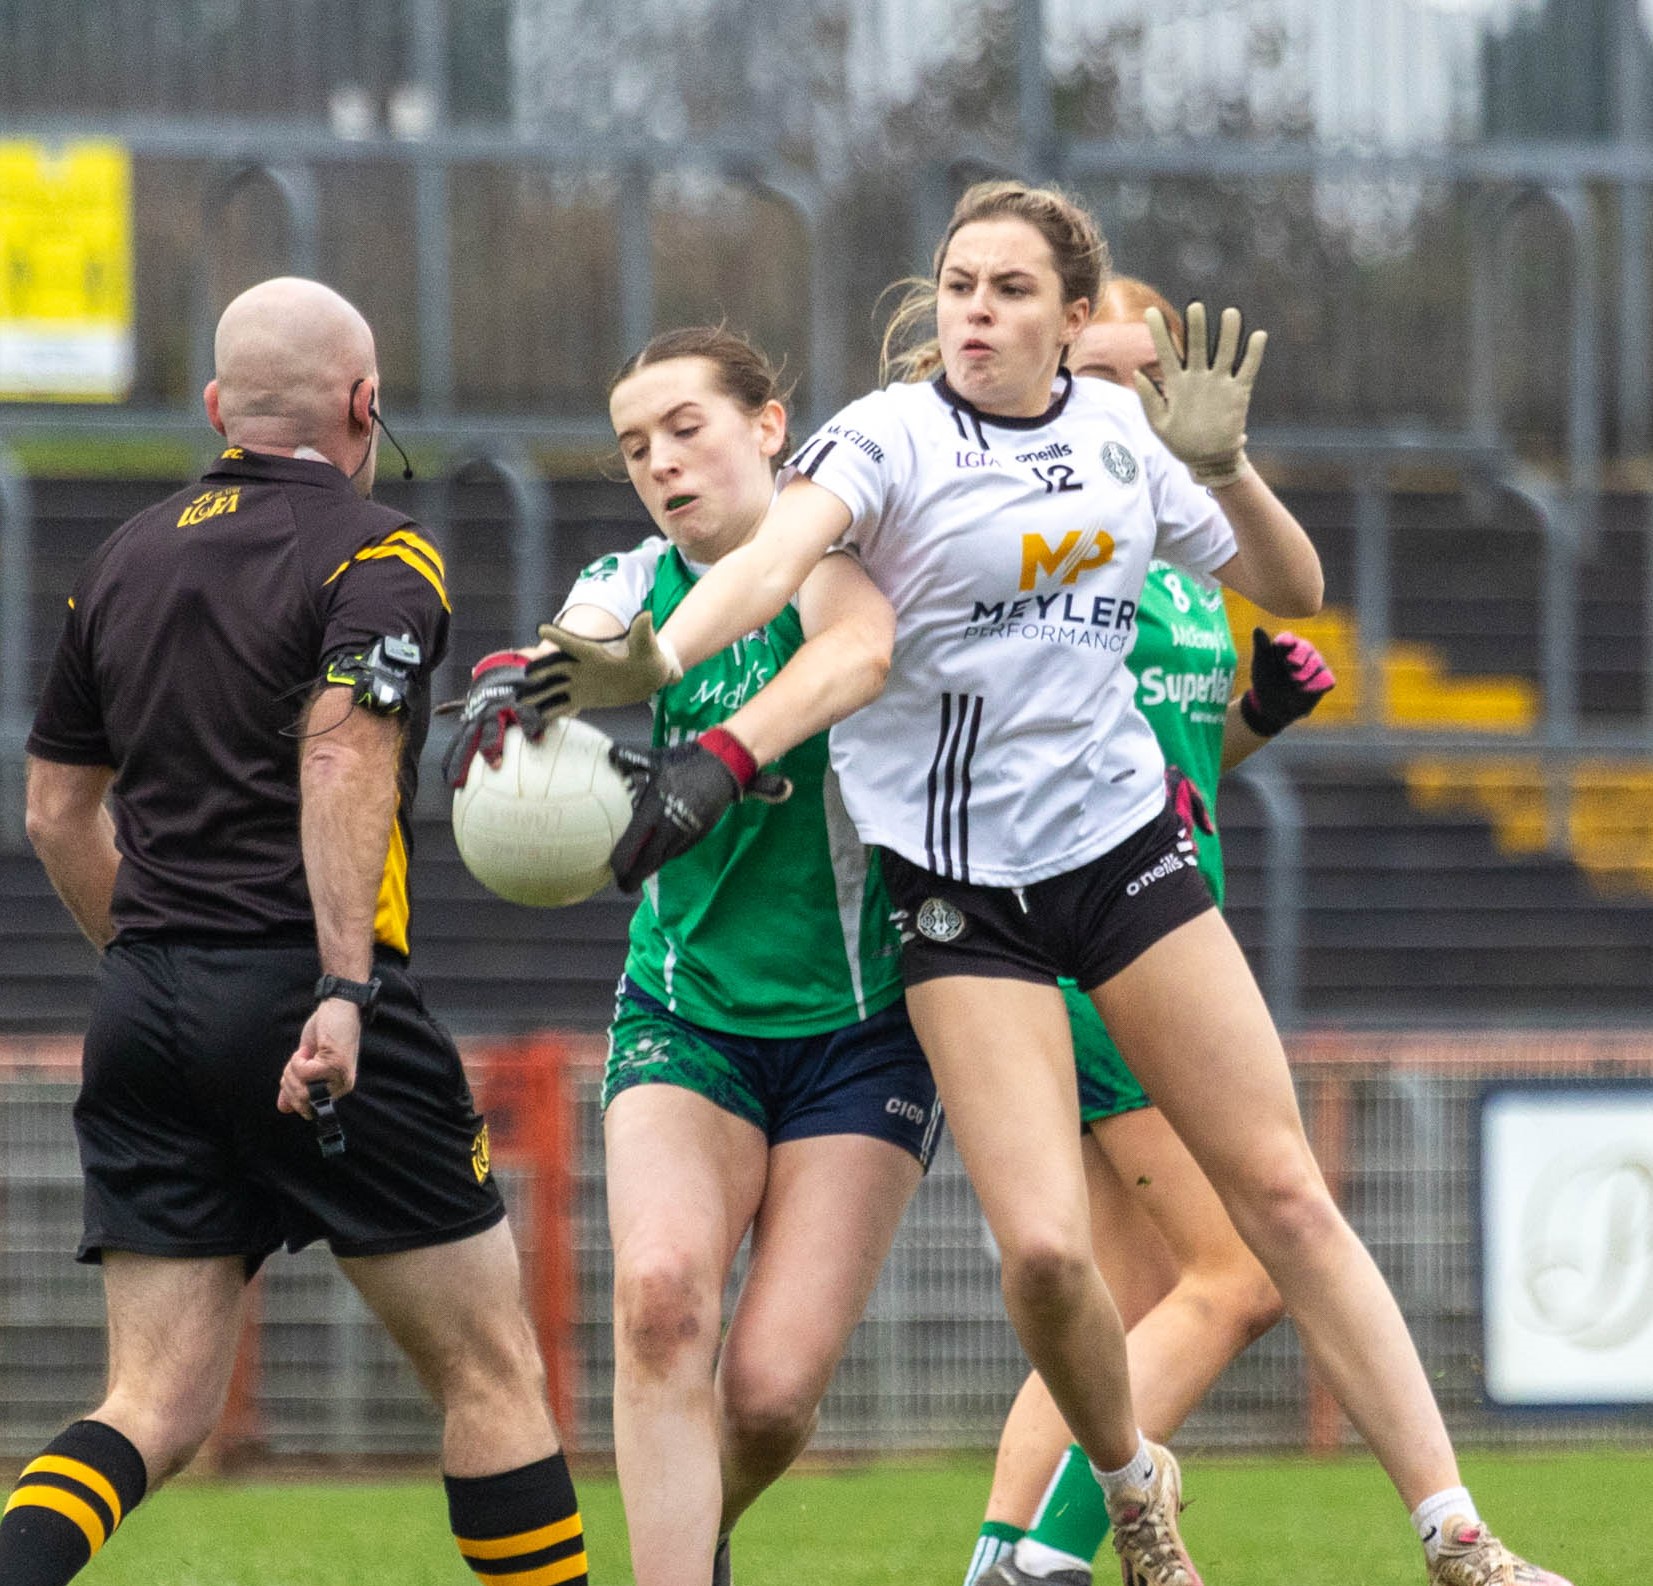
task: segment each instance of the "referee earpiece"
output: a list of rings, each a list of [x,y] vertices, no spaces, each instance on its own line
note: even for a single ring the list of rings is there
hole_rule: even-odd
[[[366,412],[369,428],[376,424],[399,454],[403,463],[402,478],[409,482],[415,477],[408,454],[390,430],[383,419],[377,404],[377,388],[369,390]],[[351,386],[348,402],[352,421],[355,417],[354,399],[356,391],[365,381],[365,377],[358,377]],[[364,455],[363,466],[366,460]]]
[[[368,412],[372,421],[376,423],[398,453],[403,463],[402,477],[406,481],[411,481],[415,476],[407,453],[385,423],[377,406],[376,391],[369,401]]]

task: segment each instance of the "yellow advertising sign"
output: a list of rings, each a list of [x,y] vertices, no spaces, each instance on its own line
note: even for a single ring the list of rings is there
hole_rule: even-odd
[[[130,391],[133,362],[133,282],[130,155],[119,142],[92,140],[53,145],[31,140],[0,140],[0,400],[119,401]]]

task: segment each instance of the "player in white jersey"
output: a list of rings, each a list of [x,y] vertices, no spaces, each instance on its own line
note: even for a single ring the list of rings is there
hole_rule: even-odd
[[[1094,1255],[1125,1321],[1134,1401],[1147,1436],[1167,1442],[1228,1363],[1283,1314],[1279,1296],[1183,1144],[1130,1072],[1086,999],[1063,986],[1074,1028]],[[1136,702],[1178,773],[1201,869],[1221,906],[1224,888],[1222,852],[1214,825],[1218,778],[1318,704],[1336,681],[1313,646],[1284,633],[1280,643],[1257,647],[1247,699],[1230,702],[1236,659],[1219,593],[1157,563],[1145,587],[1138,639],[1128,663],[1137,680]],[[1103,1496],[1037,1372],[1020,1389],[1001,1432],[990,1493],[963,1586],[1018,1586],[1045,1577],[1055,1586],[1091,1586],[1093,1560],[1109,1527]],[[1158,355],[1141,315],[1150,306],[1160,309],[1179,352],[1187,345],[1182,317],[1156,290],[1133,278],[1111,277],[1068,359],[1076,378],[1099,377],[1131,390],[1136,368],[1159,379]]]
[[[847,805],[886,848],[885,876],[908,921],[906,996],[962,1154],[1001,1250],[1006,1306],[1033,1363],[1098,1473],[1128,1578],[1150,1586],[1189,1586],[1199,1580],[1175,1528],[1181,1488],[1173,1459],[1135,1431],[1120,1323],[1090,1256],[1072,1055],[1056,977],[1075,977],[1276,1284],[1310,1357],[1411,1508],[1435,1586],[1552,1585],[1559,1579],[1514,1559],[1479,1523],[1413,1343],[1381,1274],[1332,1201],[1305,1137],[1282,1047],[1248,967],[1161,809],[1160,757],[1119,665],[1150,556],[1183,563],[1285,617],[1317,611],[1324,583],[1313,545],[1244,458],[1244,423],[1263,338],[1252,336],[1241,359],[1238,311],[1225,310],[1213,363],[1201,305],[1190,305],[1185,359],[1150,314],[1165,386],[1137,381],[1146,421],[1121,392],[1077,391],[1062,365],[1100,287],[1105,251],[1089,217],[1057,193],[992,182],[966,192],[936,253],[933,301],[944,379],[875,393],[846,409],[806,446],[759,535],[712,570],[654,639],[639,629],[624,655],[548,655],[529,676],[527,690],[580,706],[628,700],[776,613],[828,546],[854,548],[897,609],[897,642],[887,701],[833,736]],[[1211,494],[1191,489],[1167,451]]]

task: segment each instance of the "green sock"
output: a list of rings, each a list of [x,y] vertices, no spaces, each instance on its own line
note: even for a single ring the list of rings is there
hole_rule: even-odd
[[[1109,1520],[1102,1490],[1094,1477],[1090,1460],[1077,1444],[1071,1445],[1045,1493],[1028,1534],[1029,1539],[1088,1561],[1094,1558],[1109,1530]]]
[[[1005,1555],[1024,1534],[1022,1528],[997,1521],[984,1521],[963,1586],[973,1586],[980,1576]]]

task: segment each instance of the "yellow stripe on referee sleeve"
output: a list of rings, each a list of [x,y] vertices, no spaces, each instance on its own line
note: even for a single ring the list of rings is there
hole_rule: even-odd
[[[109,1508],[115,1526],[119,1526],[123,1517],[123,1510],[115,1489],[103,1474],[94,1467],[73,1459],[58,1455],[44,1454],[25,1468],[19,1481],[26,1480],[31,1474],[44,1473],[65,1476],[78,1482],[98,1496]]]
[[[500,1538],[483,1540],[456,1539],[458,1548],[470,1558],[490,1560],[531,1554],[565,1541],[579,1534],[581,1529],[581,1516],[577,1513],[543,1528]]]
[[[374,928],[375,940],[406,954],[409,950],[409,933],[408,854],[398,814],[393,814],[387,857],[376,904]]]
[[[520,1572],[490,1573],[477,1572],[480,1580],[491,1586],[558,1586],[588,1572],[588,1556],[584,1550],[572,1557],[535,1569]]]
[[[439,575],[445,580],[446,574],[445,562],[441,554],[432,543],[411,529],[403,529],[394,532],[386,537],[385,543],[404,543],[424,556],[432,563]]]
[[[442,579],[436,573],[417,553],[406,547],[387,544],[365,550],[357,554],[355,561],[360,562],[377,559],[395,558],[410,566],[429,582],[437,591],[445,610],[451,610]]]
[[[100,1550],[107,1538],[102,1520],[85,1501],[60,1489],[41,1485],[22,1485],[15,1490],[6,1505],[4,1514],[23,1507],[39,1507],[55,1511],[67,1518],[85,1534],[93,1556]]]
[[[342,575],[352,563],[350,558],[340,563],[324,582],[324,587],[330,584]]]

